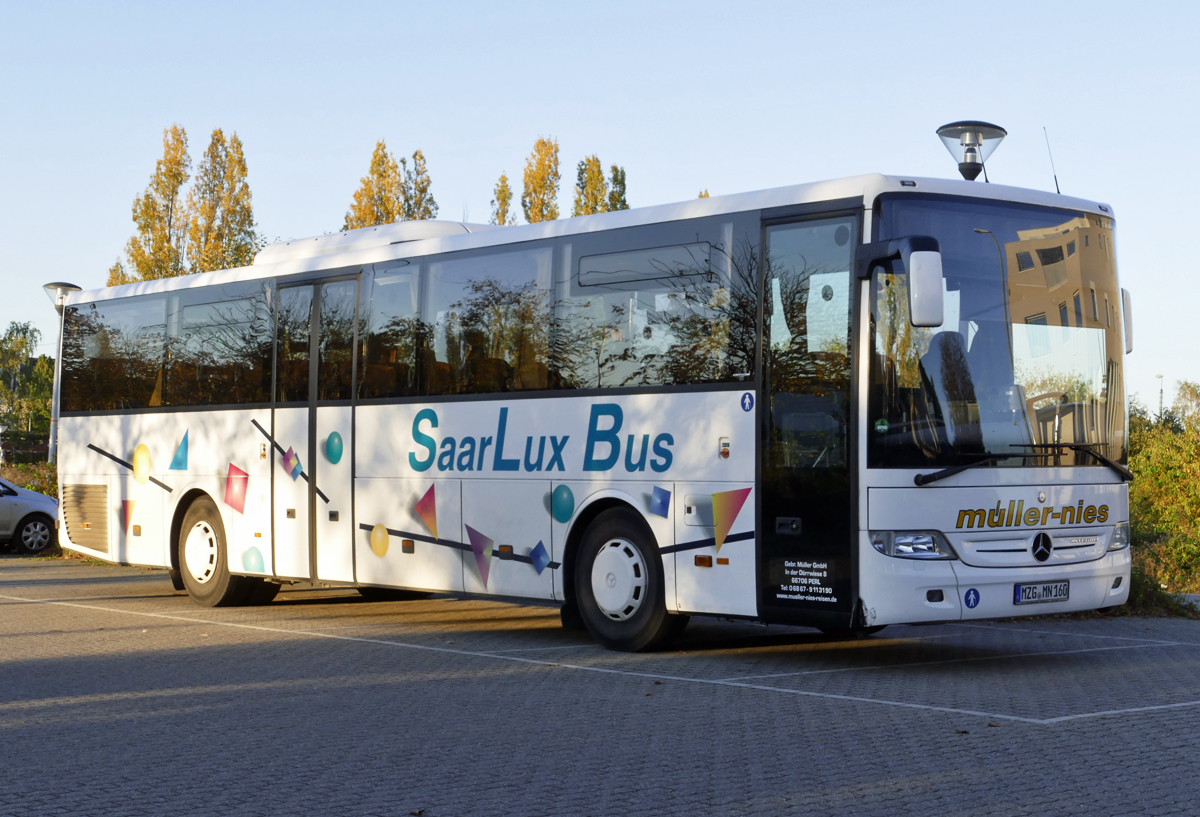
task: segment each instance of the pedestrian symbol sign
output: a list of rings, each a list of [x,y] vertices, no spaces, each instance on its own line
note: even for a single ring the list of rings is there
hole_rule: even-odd
[[[980,598],[979,592],[976,589],[972,588],[965,593],[964,600],[967,608],[974,609],[979,604]]]

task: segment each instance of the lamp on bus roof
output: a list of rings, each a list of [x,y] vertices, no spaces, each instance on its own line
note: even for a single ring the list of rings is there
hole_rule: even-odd
[[[965,179],[971,181],[975,180],[982,170],[986,161],[1007,134],[1006,130],[996,125],[980,121],[958,121],[943,126],[937,129],[936,133],[957,162],[960,172]]]

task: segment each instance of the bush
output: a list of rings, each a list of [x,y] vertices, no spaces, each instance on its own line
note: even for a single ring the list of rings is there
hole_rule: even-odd
[[[58,497],[58,479],[56,465],[44,462],[25,464],[12,464],[6,463],[0,467],[0,477],[21,488],[38,492],[54,497]]]
[[[1137,478],[1130,484],[1130,520],[1135,562],[1156,584],[1173,593],[1200,593],[1200,526],[1196,523],[1200,510],[1200,431],[1194,428],[1174,428],[1164,423],[1154,425],[1135,425],[1131,432],[1129,465]]]

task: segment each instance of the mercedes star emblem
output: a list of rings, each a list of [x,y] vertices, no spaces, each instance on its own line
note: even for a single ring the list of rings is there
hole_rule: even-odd
[[[1051,538],[1045,532],[1041,532],[1035,538],[1032,550],[1033,557],[1040,563],[1046,562],[1051,556],[1053,546]]]

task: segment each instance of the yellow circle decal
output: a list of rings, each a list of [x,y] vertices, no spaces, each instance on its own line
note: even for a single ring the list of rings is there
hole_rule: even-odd
[[[148,447],[144,444],[139,444],[135,450],[132,459],[133,473],[138,483],[143,484],[147,484],[150,476],[151,466],[151,456]]]
[[[372,550],[377,556],[382,557],[386,555],[389,545],[389,535],[386,527],[382,524],[376,524],[371,531],[370,536],[370,545]]]

